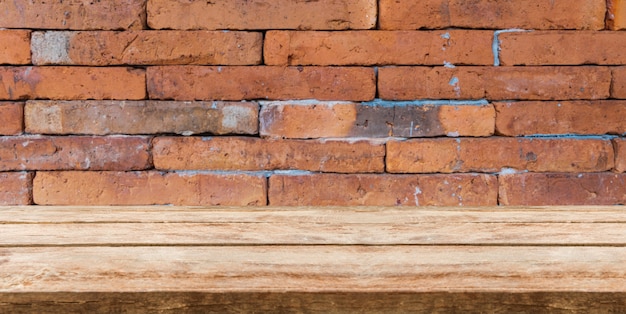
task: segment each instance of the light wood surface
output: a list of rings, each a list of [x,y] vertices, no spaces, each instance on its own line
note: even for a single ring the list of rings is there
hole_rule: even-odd
[[[132,300],[135,305],[151,301],[161,304],[152,310],[165,311],[177,303],[184,312],[202,311],[235,312],[257,309],[292,311],[352,311],[360,309],[350,298],[361,302],[377,312],[386,312],[383,306],[395,298],[397,311],[483,310],[487,309],[526,312],[540,312],[562,308],[573,312],[591,309],[580,302],[604,302],[600,308],[607,311],[626,310],[626,211],[624,207],[460,208],[310,208],[244,208],[150,207],[0,207],[0,313],[48,309],[52,313],[62,312],[64,299],[78,310],[116,311],[115,298]],[[453,308],[435,305],[443,300],[467,303]],[[495,300],[506,302],[507,306],[497,308]],[[261,298],[267,302],[251,301],[250,297]],[[132,307],[134,312],[142,312],[142,307]],[[192,306],[201,299],[203,306]]]

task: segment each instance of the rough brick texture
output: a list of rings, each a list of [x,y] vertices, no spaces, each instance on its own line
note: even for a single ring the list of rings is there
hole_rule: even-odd
[[[0,137],[0,171],[15,170],[115,170],[141,170],[149,167],[149,139],[145,137],[51,137],[20,136],[16,137]]]
[[[100,32],[65,32],[37,32],[33,33],[32,49],[33,53],[33,63],[39,65],[53,64],[102,66],[107,65],[156,65],[179,64],[253,65],[261,63],[262,47],[262,34],[258,32],[184,31],[136,31],[116,32],[112,31]]]
[[[222,67],[202,66],[167,66],[163,67],[150,67],[147,72],[148,82],[148,91],[151,99],[197,100],[230,100],[253,99],[305,99],[366,101],[374,99],[376,89],[374,72],[373,68],[355,67],[277,67],[271,66],[249,67],[238,67],[226,66]]]
[[[273,31],[266,33],[266,43],[264,51],[265,64],[276,65],[426,65],[461,64],[488,65],[493,63],[491,44],[494,32],[485,31],[451,30],[449,31],[429,31],[421,32],[399,31],[361,31],[329,32]]]
[[[168,173],[152,171],[142,172],[85,172],[70,171],[66,172],[38,172],[33,183],[33,195],[35,204],[44,205],[193,205],[220,205],[239,206],[252,205],[261,206],[266,204],[266,178],[262,176],[239,174],[183,173]]]
[[[186,135],[206,133],[217,134],[258,134],[258,104],[251,102],[182,102],[160,101],[28,101],[25,108],[26,116],[25,126],[28,133],[54,134],[86,134],[97,135],[120,134],[146,134],[173,133]]]
[[[481,139],[419,139],[400,142],[392,141],[387,144],[387,171],[394,173],[406,173],[497,172],[507,168],[540,172],[587,172],[606,171],[614,168],[614,154],[612,145],[610,140],[593,139],[562,139],[544,138],[522,139],[493,137]]]
[[[0,135],[16,135],[22,133],[23,129],[23,117],[24,103],[8,102],[0,102]]]
[[[0,29],[0,64],[9,64],[16,65],[27,64],[31,62],[30,49],[30,31],[22,30],[4,30]]]
[[[269,204],[277,206],[353,206],[357,205],[382,206],[456,206],[462,205],[475,206],[495,205],[497,201],[497,180],[496,176],[469,174],[447,175],[367,175],[317,174],[315,175],[301,175],[297,176],[277,175],[271,176],[269,182]]]
[[[0,186],[2,187],[0,190],[0,206],[19,205],[28,205],[32,204],[32,173],[24,172],[0,172]]]
[[[499,202],[503,205],[607,205],[626,205],[626,174],[602,173],[576,174],[572,173],[554,173],[550,174],[538,173],[525,173],[500,176],[499,181]]]
[[[98,30],[139,29],[143,28],[145,24],[145,0],[117,0],[95,1],[76,0],[68,1],[22,0],[13,0],[11,1],[0,1],[0,28],[60,29],[83,30]]]
[[[578,67],[560,67],[543,66],[539,67],[460,67],[454,68],[434,67],[388,67],[379,69],[378,86],[380,98],[394,100],[431,99],[474,99],[487,98],[493,100],[506,100],[510,99],[531,100],[603,99],[608,97],[611,84],[611,72],[609,68],[588,66]],[[619,81],[626,85],[626,74],[623,80]]]
[[[0,100],[31,99],[35,98],[44,99],[143,99],[146,95],[145,71],[140,69],[115,67],[111,68],[93,67],[0,67],[0,79],[4,84],[0,85]]]
[[[543,102],[533,101],[499,102],[493,103],[497,113],[496,120],[496,132],[501,135],[510,136],[541,134],[571,134],[588,135],[621,134],[626,133],[626,101],[612,100],[603,100],[599,101],[581,101]]]
[[[445,28],[450,27],[500,29],[516,28],[527,29],[586,29],[599,30],[604,29],[604,24],[606,5],[605,1],[573,0],[534,1],[455,0],[380,0],[380,26],[384,29],[402,29]]]
[[[377,15],[377,5],[376,0],[328,0],[306,1],[280,0],[228,0],[206,1],[187,1],[149,0],[148,5],[148,23],[151,28],[158,29],[170,28],[175,29],[324,29],[331,30],[354,29],[367,29],[372,28],[376,25]]]
[[[459,136],[488,136],[494,133],[493,125],[496,113],[490,104],[482,103],[476,105],[467,103],[443,104],[429,103],[398,103],[388,102],[363,104],[346,102],[295,102],[262,102],[262,108],[260,114],[260,134],[267,137],[300,138],[347,137],[369,137],[376,138],[393,136],[408,137]]]
[[[0,205],[30,204],[53,205],[294,205],[495,205],[622,204],[625,197],[626,143],[626,0],[203,0],[13,0],[0,3]]]
[[[154,140],[154,164],[157,169],[172,170],[301,170],[328,172],[384,172],[384,146],[372,144],[365,141],[356,142],[330,141],[269,140],[236,137],[224,138],[217,137],[211,138],[200,138],[196,137],[188,138],[161,137]]]

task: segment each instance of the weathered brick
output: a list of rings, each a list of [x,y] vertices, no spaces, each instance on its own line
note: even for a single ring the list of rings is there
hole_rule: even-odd
[[[575,134],[588,135],[621,134],[626,133],[626,101],[612,100],[600,100],[596,101],[574,101],[552,102],[524,101],[494,103],[496,113],[496,132],[501,135],[512,136],[543,134]]]
[[[78,99],[143,99],[146,95],[145,71],[141,69],[114,67],[109,68],[101,67],[53,67],[0,67],[0,100],[13,100],[38,98],[43,99],[63,99],[67,100]]]
[[[148,92],[151,99],[200,100],[231,100],[254,99],[303,99],[367,101],[374,98],[376,89],[374,69],[362,67],[293,67],[259,66],[244,67],[238,66],[157,66],[147,68],[148,86]]]
[[[610,69],[606,67],[586,66],[537,66],[533,67],[458,67],[454,68],[436,67],[387,67],[379,69],[378,84],[379,97],[384,99],[397,100],[430,99],[473,99],[486,98],[492,100],[504,100],[508,99],[525,100],[556,100],[579,99],[597,99],[608,98],[611,84],[611,76]]]
[[[505,175],[499,176],[499,205],[520,205],[531,206],[564,205],[613,205],[618,204],[622,205],[626,203],[626,174],[607,173],[588,173],[582,174],[568,173],[529,173]]]
[[[485,102],[477,104],[467,103],[455,103],[441,104],[435,100],[430,105],[428,101],[422,102],[405,103],[387,102],[358,103],[342,102],[279,101],[275,102],[262,102],[262,108],[260,114],[260,134],[267,137],[286,138],[356,137],[385,137],[392,136],[409,137],[452,136],[488,136],[493,134],[494,130],[495,111],[491,105]]]
[[[620,172],[626,172],[626,139],[622,138],[615,138],[617,139],[613,139],[613,143],[615,151],[615,171]]]
[[[272,175],[269,180],[269,205],[281,206],[395,206],[399,205],[408,206],[476,206],[495,205],[497,200],[497,180],[495,176],[480,174],[430,175],[380,175],[354,174],[350,175],[334,174],[313,174],[296,176],[282,175]]]
[[[626,33],[620,32],[567,31],[539,31],[535,32],[517,32],[503,33],[499,34],[500,50],[499,58],[502,65],[565,65],[596,64],[607,65],[626,64]]]
[[[385,145],[379,144],[372,144],[366,141],[351,142],[339,141],[268,140],[238,137],[215,137],[211,138],[189,137],[158,137],[153,140],[153,156],[155,168],[166,170],[305,170],[313,171],[351,173],[356,172],[384,172]]]
[[[54,134],[90,134],[97,135],[120,134],[141,134],[174,133],[187,135],[203,133],[222,134],[258,134],[258,104],[253,102],[183,102],[161,101],[28,101],[25,108],[25,125],[28,133]]]
[[[605,1],[573,0],[531,1],[455,0],[380,0],[380,25],[382,29],[398,29],[447,28],[451,27],[470,28],[503,29],[511,28],[534,29],[584,29],[599,30],[604,29],[604,22],[606,6]]]
[[[606,23],[608,29],[617,30],[621,30],[626,29],[626,1],[622,0],[607,0],[607,16]]]
[[[21,0],[0,1],[0,28],[60,29],[87,30],[142,29],[145,24],[145,0],[118,0],[96,1],[75,0],[69,1]]]
[[[23,117],[24,105],[23,103],[5,102],[0,102],[0,135],[14,135],[19,134],[23,132]]]
[[[180,64],[207,64],[252,65],[261,63],[263,34],[259,32],[185,31],[132,31],[72,32],[64,31],[58,32],[33,32],[32,41],[33,63],[39,65],[55,64],[70,65],[92,65],[96,66],[111,65],[157,65]]]
[[[299,29],[325,29],[332,30],[355,29],[367,29],[372,28],[376,25],[377,13],[377,0],[329,0],[307,1],[279,0],[231,0],[205,1],[184,1],[150,0],[147,7],[148,15],[148,25],[154,29]]]
[[[626,66],[621,66],[619,67],[612,67],[612,72],[611,97],[621,99],[626,99]]]
[[[149,137],[54,137],[22,136],[14,137],[0,137],[0,171],[13,170],[138,170],[150,168]]]
[[[31,32],[26,30],[4,30],[0,29],[0,52],[0,64],[13,64],[11,65],[29,64],[31,60],[30,43],[30,38]]]
[[[537,172],[583,172],[606,171],[614,168],[614,152],[610,140],[594,139],[517,138],[490,137],[489,138],[437,139],[420,139],[404,141],[391,141],[387,143],[386,168],[388,172],[397,173],[408,173],[497,172],[507,168]]]
[[[33,177],[32,173],[24,172],[4,172],[0,174],[0,197],[0,206],[21,205],[28,205],[32,204],[32,183]]]
[[[33,195],[35,204],[44,205],[164,205],[168,204],[177,205],[195,205],[212,206],[216,205],[235,206],[266,206],[267,179],[260,175],[234,174],[188,173],[168,173],[152,171],[140,172],[97,172],[69,171],[67,172],[37,172],[33,185]]]
[[[264,53],[265,63],[271,65],[436,65],[453,64],[488,65],[493,64],[492,42],[494,33],[490,31],[449,30],[451,31],[356,31],[332,32],[312,31],[308,32],[296,31],[269,31],[266,35]]]

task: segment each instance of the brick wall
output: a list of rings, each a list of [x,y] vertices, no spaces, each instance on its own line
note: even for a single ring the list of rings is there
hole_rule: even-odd
[[[191,205],[487,205],[624,204],[626,195],[626,30],[626,0],[535,0],[531,1],[457,0],[232,0],[198,1],[145,0],[69,1],[14,0],[0,2],[0,205],[137,205],[160,204]]]

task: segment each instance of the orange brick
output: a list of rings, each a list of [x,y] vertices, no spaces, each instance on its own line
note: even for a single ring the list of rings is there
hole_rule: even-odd
[[[224,134],[258,134],[258,104],[253,102],[183,102],[161,101],[28,101],[25,108],[25,125],[28,133],[56,134],[93,134],[97,135],[120,134],[141,134],[174,133],[187,135],[201,133]]]
[[[0,28],[60,29],[87,30],[143,29],[145,22],[145,0],[72,1],[17,0],[10,1],[0,1],[0,10],[3,14],[0,20]]]
[[[610,140],[594,139],[516,138],[493,138],[433,139],[419,139],[400,142],[394,141],[388,142],[386,160],[388,172],[401,173],[497,172],[506,168],[510,168],[521,171],[546,172],[584,172],[607,171],[614,167],[614,153]]]
[[[0,135],[15,135],[19,134],[23,132],[23,117],[24,103],[0,102]]]
[[[559,173],[532,173],[503,175],[499,177],[499,205],[513,205],[536,206],[559,205],[622,205],[626,203],[626,174],[602,173],[571,174]]]
[[[459,67],[453,68],[435,67],[388,67],[379,69],[378,88],[380,98],[394,100],[433,99],[473,99],[486,98],[492,100],[514,99],[519,100],[555,100],[578,99],[597,99],[608,98],[611,84],[611,74],[609,68],[591,66],[565,67],[545,66],[541,67]]]
[[[626,1],[622,0],[607,0],[607,18],[606,20],[607,28],[613,30],[621,30],[626,29]]]
[[[488,31],[449,30],[451,31],[358,31],[330,32],[312,31],[308,32],[294,31],[269,31],[266,35],[264,54],[265,63],[271,65],[442,65],[452,63],[456,64],[489,65],[493,64],[492,42],[493,38],[493,31]]]
[[[149,0],[147,9],[149,27],[155,29],[288,29],[326,29],[330,30],[351,29],[368,29],[375,27],[377,16],[377,0],[328,0],[306,1],[280,0],[251,0],[187,1]]]
[[[610,100],[601,100],[597,101],[574,101],[552,102],[524,101],[494,103],[496,113],[496,132],[501,135],[514,136],[540,134],[575,134],[588,135],[621,134],[626,133],[626,120],[622,117],[626,117],[626,101]]]
[[[4,82],[4,86],[0,86],[0,99],[11,100],[40,98],[51,99],[143,99],[146,95],[145,71],[140,69],[116,67],[112,68],[94,67],[0,67],[0,81]]]
[[[613,143],[615,151],[615,170],[619,172],[626,172],[626,139],[622,138],[616,138],[618,139],[613,139]]]
[[[284,67],[262,66],[245,67],[229,66],[220,67],[210,66],[158,66],[147,68],[148,86],[149,97],[153,99],[200,100],[231,100],[254,99],[304,99],[365,101],[374,99],[376,89],[374,69],[362,67]]]
[[[620,32],[565,31],[552,32],[548,31],[539,31],[537,32],[517,32],[503,33],[499,35],[500,49],[499,59],[502,65],[568,65],[591,64],[611,65],[616,64],[626,64],[626,33]]]
[[[380,0],[380,28],[385,29],[425,29],[457,27],[463,28],[504,29],[511,28],[534,29],[584,29],[599,30],[604,29],[604,22],[606,6],[605,1],[573,0],[532,1],[454,0]]]
[[[339,141],[268,140],[238,137],[215,137],[211,138],[189,137],[156,137],[153,142],[153,156],[156,169],[171,170],[301,170],[328,172],[342,172],[346,173],[361,172],[384,172],[384,144],[372,144],[366,141],[351,142]]]
[[[620,67],[616,67],[612,68],[612,75],[611,94],[611,98],[626,99],[626,66],[622,66]]]
[[[444,175],[378,175],[356,174],[349,175],[335,174],[312,174],[295,176],[283,175],[272,175],[269,180],[269,204],[275,206],[399,206],[477,206],[496,205],[497,199],[497,180],[495,176],[489,175],[466,174]]]
[[[18,136],[16,137],[0,137],[0,171],[11,170],[138,170],[150,168],[149,141],[148,137],[54,137]]]
[[[32,183],[33,177],[32,173],[24,172],[5,172],[0,174],[0,186],[2,187],[0,190],[0,206],[23,205],[28,205],[32,204]]]
[[[0,52],[0,64],[13,64],[11,65],[29,64],[31,60],[30,39],[31,32],[26,30],[4,30],[0,29]]]
[[[402,103],[381,101],[362,104],[346,102],[279,101],[277,102],[262,102],[262,108],[260,114],[260,132],[262,136],[280,138],[360,137],[379,137],[398,136],[402,137],[459,136],[488,136],[493,134],[494,130],[495,111],[491,105],[485,102],[473,103],[455,103],[441,104],[435,101],[415,102]]]
[[[44,205],[164,205],[168,204],[177,205],[195,205],[212,206],[216,205],[235,206],[266,206],[267,179],[260,175],[196,173],[166,173],[153,171],[141,172],[90,172],[70,171],[68,172],[37,172],[33,185],[33,196],[35,204]]]
[[[241,32],[199,31],[137,31],[115,32],[111,31],[95,32],[64,32],[34,32],[32,40],[33,63],[39,65],[55,64],[70,65],[92,65],[96,66],[111,65],[157,65],[180,64],[213,64],[252,65],[261,63],[263,33]]]

